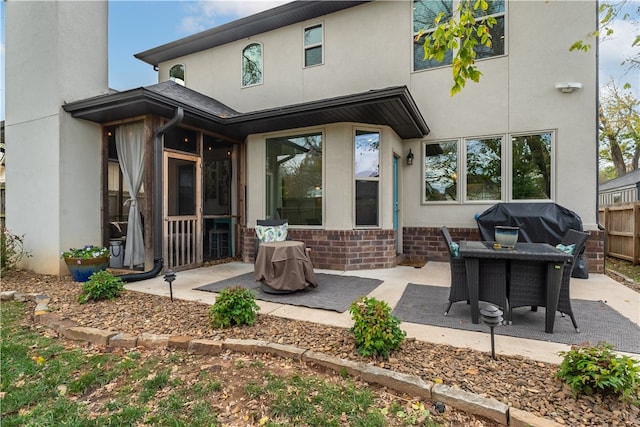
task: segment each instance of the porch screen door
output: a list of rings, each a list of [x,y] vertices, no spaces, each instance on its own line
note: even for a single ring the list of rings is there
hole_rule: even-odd
[[[164,208],[164,257],[167,267],[177,270],[196,267],[202,260],[201,203],[201,195],[200,158],[190,155],[166,152],[165,157],[164,195],[165,199]]]
[[[137,197],[142,184],[144,168],[144,122],[132,123],[116,127],[116,146],[120,167],[129,192],[129,198],[123,203],[129,207],[126,243],[123,264],[132,267],[144,263],[145,253],[140,210]]]

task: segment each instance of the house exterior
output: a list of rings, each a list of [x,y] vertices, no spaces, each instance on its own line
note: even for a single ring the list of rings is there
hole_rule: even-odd
[[[590,271],[603,272],[603,235],[597,225],[597,63],[595,48],[586,53],[569,52],[569,45],[597,28],[597,2],[493,1],[490,12],[497,18],[492,48],[478,50],[477,66],[484,75],[478,84],[470,82],[461,93],[451,97],[451,64],[425,61],[414,36],[441,11],[453,10],[455,3],[444,1],[296,1],[135,55],[158,70],[158,85],[110,94],[103,79],[106,68],[106,2],[81,2],[86,19],[74,20],[75,11],[58,4],[42,11],[7,2],[7,140],[24,140],[24,145],[8,151],[7,224],[15,232],[25,234],[34,254],[27,267],[42,272],[65,273],[53,259],[62,249],[91,240],[106,243],[112,238],[110,223],[127,223],[125,263],[149,268],[159,256],[173,269],[195,267],[222,252],[254,260],[256,220],[281,217],[289,220],[289,236],[307,243],[315,267],[344,270],[394,267],[398,255],[429,260],[445,260],[438,229],[447,224],[455,239],[478,237],[474,216],[500,201],[530,203],[553,201],[577,213],[591,236],[587,250]],[[30,29],[16,23],[39,16],[44,21],[53,14],[58,27],[46,26],[59,69],[81,75],[69,86],[62,76],[52,76],[49,111],[40,113],[35,123],[25,101],[36,101],[44,88],[29,86],[39,75],[19,59],[27,42],[17,36]],[[26,201],[40,198],[43,189],[51,194],[37,203],[54,205],[53,218],[39,208],[24,214]],[[59,41],[68,25],[77,37],[78,50],[74,51]],[[53,179],[33,186],[53,158]],[[47,150],[53,157],[32,159],[31,147]],[[41,121],[59,133],[43,139]],[[29,69],[24,74],[9,74],[22,66]],[[137,197],[129,197],[127,189],[136,188]]]
[[[604,183],[599,186],[599,206],[605,206],[636,202],[640,201],[640,170],[634,170],[620,177],[611,180]]]

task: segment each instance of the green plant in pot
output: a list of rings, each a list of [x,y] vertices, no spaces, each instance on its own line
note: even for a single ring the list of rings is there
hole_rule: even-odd
[[[66,251],[62,252],[61,256],[64,260],[74,280],[78,282],[86,282],[93,273],[99,271],[106,270],[109,264],[110,252],[108,248],[101,246],[87,245],[81,248],[72,248]]]

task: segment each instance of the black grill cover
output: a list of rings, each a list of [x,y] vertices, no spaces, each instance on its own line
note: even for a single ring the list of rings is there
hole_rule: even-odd
[[[568,229],[583,231],[581,218],[574,212],[555,203],[499,203],[488,209],[476,217],[478,227],[482,241],[494,241],[494,227],[498,225],[515,226],[520,227],[518,240],[519,242],[548,243],[554,246],[558,244]],[[573,270],[572,277],[583,278],[588,278],[588,270],[584,256],[580,254]]]

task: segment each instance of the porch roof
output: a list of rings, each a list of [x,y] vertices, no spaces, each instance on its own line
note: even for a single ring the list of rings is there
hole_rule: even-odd
[[[353,122],[377,125],[389,125],[402,139],[421,138],[430,131],[407,87],[399,86],[373,90],[365,92],[245,113],[241,113],[210,97],[170,81],[154,85],[108,94],[64,104],[63,109],[74,117],[98,123],[106,123],[149,114],[170,118],[174,116],[177,108],[181,107],[184,111],[183,123],[205,130],[225,135],[242,142],[250,134],[283,130],[341,122]]]

